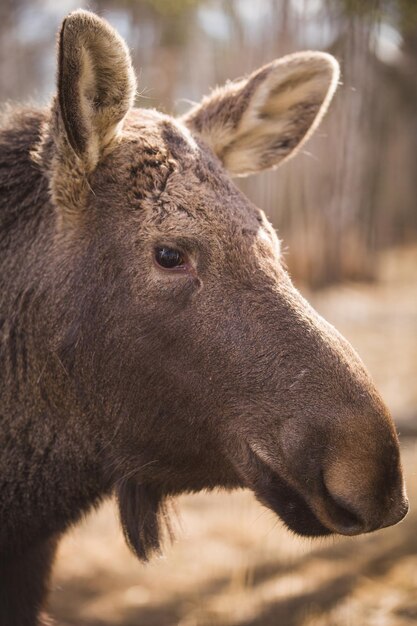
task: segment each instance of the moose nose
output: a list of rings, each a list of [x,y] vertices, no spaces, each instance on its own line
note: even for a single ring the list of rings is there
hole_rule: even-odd
[[[396,524],[404,518],[408,511],[409,505],[400,468],[391,469],[385,477],[363,473],[353,472],[350,465],[346,466],[342,463],[337,464],[323,475],[322,483],[324,510],[326,525],[339,534],[352,535],[372,531]]]

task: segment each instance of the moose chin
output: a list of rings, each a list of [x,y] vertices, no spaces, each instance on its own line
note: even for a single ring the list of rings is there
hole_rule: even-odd
[[[339,74],[337,61],[325,52],[303,52],[275,60],[242,79],[216,89],[180,118],[133,107],[137,84],[127,46],[110,25],[92,13],[78,9],[64,20],[59,37],[56,97],[46,109],[10,107],[0,126],[0,625],[40,626],[56,545],[65,531],[102,500],[115,494],[126,539],[139,558],[146,560],[160,547],[160,525],[169,496],[203,489],[248,487],[296,533],[313,536],[370,532],[400,521],[408,511],[397,438],[390,415],[361,360],[346,340],[313,310],[293,286],[282,262],[278,237],[262,211],[249,202],[231,179],[275,167],[297,152],[321,122],[335,91]]]

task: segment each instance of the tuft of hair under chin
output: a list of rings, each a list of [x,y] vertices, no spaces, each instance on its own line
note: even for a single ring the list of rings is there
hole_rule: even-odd
[[[119,508],[120,519],[125,539],[129,547],[140,560],[147,562],[152,556],[161,554],[163,541],[166,536],[172,541],[174,536],[169,517],[169,504],[165,495],[153,486],[145,484],[139,484],[133,479],[126,479],[117,486],[116,495]]]

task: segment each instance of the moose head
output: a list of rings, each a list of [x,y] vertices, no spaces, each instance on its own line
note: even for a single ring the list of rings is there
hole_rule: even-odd
[[[264,214],[239,191],[231,179],[275,167],[295,153],[317,128],[334,94],[339,74],[336,60],[324,52],[303,52],[278,59],[242,79],[217,89],[180,118],[133,107],[136,81],[126,44],[105,21],[81,9],[66,17],[59,38],[58,92],[34,157],[47,174],[54,213],[53,239],[56,257],[50,279],[60,315],[49,338],[71,382],[69,386],[79,410],[78,431],[102,443],[96,456],[106,489],[116,491],[125,535],[132,548],[145,560],[159,545],[159,523],[167,496],[202,489],[248,487],[294,531],[302,535],[359,534],[397,523],[407,511],[397,437],[391,418],[360,358],[345,339],[312,309],[292,284],[281,258],[279,239]]]

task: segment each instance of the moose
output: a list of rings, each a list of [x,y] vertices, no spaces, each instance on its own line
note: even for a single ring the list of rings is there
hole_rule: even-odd
[[[231,179],[276,166],[295,153],[317,128],[334,94],[339,77],[337,61],[325,52],[301,52],[273,61],[246,77],[219,87],[178,119],[153,110],[133,108],[136,80],[126,43],[108,23],[89,11],[77,10],[65,18],[59,35],[56,95],[49,108],[8,107],[1,117],[0,148],[0,625],[32,626],[50,623],[44,612],[55,548],[63,533],[103,499],[114,494],[119,506],[121,525],[130,548],[144,561],[159,549],[167,501],[177,494],[215,488],[248,488],[294,532],[304,536],[357,535],[395,524],[405,516],[408,508],[395,429],[389,413],[359,357],[346,340],[311,308],[292,284],[281,257],[279,239],[264,214],[240,192]]]

